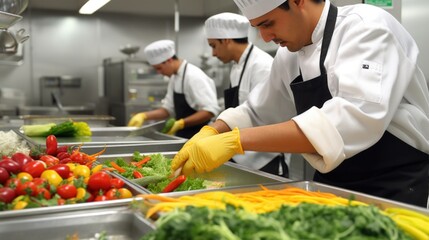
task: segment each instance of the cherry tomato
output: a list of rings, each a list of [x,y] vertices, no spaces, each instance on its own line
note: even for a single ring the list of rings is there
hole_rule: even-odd
[[[122,199],[127,198],[131,198],[133,196],[131,192],[131,191],[126,188],[121,188],[119,189],[118,190],[119,194],[120,192],[120,198]]]
[[[81,152],[74,152],[70,157],[72,161],[72,162],[82,164],[86,163],[84,161],[85,154]]]
[[[57,187],[57,191],[58,195],[60,195],[61,198],[68,199],[76,197],[77,193],[77,190],[75,186],[71,184],[62,184],[64,185],[60,185]]]
[[[34,177],[33,182],[36,184],[37,188],[47,188],[45,189],[50,190],[50,185],[47,179],[41,178],[35,178]]]
[[[16,152],[18,153],[13,154],[11,158],[13,160],[18,163],[22,171],[22,168],[26,163],[34,161],[30,156],[20,152]]]
[[[61,145],[63,146],[58,146],[57,151],[57,155],[60,153],[68,153],[70,148],[70,146],[66,145]]]
[[[119,199],[121,197],[121,193],[118,190],[118,189],[113,188],[109,190],[105,193],[105,195],[109,201],[110,200]]]
[[[30,173],[24,172],[20,172],[17,176],[17,178],[21,180],[21,182],[23,178],[26,181],[32,181],[33,179],[32,175],[28,174]]]
[[[88,189],[91,191],[97,191],[102,190],[106,191],[110,189],[111,183],[110,184],[111,178],[111,176],[105,172],[101,171],[102,172],[93,173],[95,174],[91,175],[88,181]]]
[[[123,187],[124,185],[124,181],[122,179],[116,178],[111,178],[110,183],[112,188],[114,188],[118,189]]]
[[[75,177],[77,177],[81,176],[85,177],[89,177],[90,175],[90,168],[84,165],[78,165],[74,168],[73,173]]]
[[[28,204],[27,202],[23,201],[19,201],[14,205],[13,210],[20,210],[25,208]]]
[[[64,164],[58,164],[48,167],[49,170],[53,170],[57,172],[63,179],[68,178],[70,173],[70,167],[68,165]]]
[[[8,172],[5,168],[1,167],[0,168],[0,184],[3,184],[8,180],[10,176]]]
[[[26,181],[28,182],[23,182],[23,183],[18,185],[18,186],[15,190],[16,195],[23,195],[36,196],[37,194],[37,187],[35,183],[30,181]]]
[[[51,194],[49,190],[45,188],[37,188],[36,192],[36,196],[42,199],[46,199],[47,200],[51,199]]]
[[[77,199],[79,201],[86,201],[90,198],[91,194],[87,192],[88,191],[84,188],[81,187],[77,188],[76,200]]]
[[[56,187],[60,184],[63,179],[62,178],[56,171],[52,170],[46,170],[41,174],[41,178],[47,179],[49,183],[50,184],[54,185]]]
[[[56,137],[54,135],[50,135],[46,137],[46,154],[50,155],[54,155],[53,156],[57,154],[58,143]]]
[[[29,162],[22,167],[22,171],[29,173],[33,178],[37,178],[40,177],[40,176],[45,169],[46,167],[44,162],[37,160],[35,161],[33,161]]]
[[[57,204],[60,205],[65,205],[66,201],[65,199],[60,198],[57,200]]]
[[[12,202],[12,201],[15,197],[15,191],[12,189],[8,187],[4,187],[0,188],[0,202],[8,203]]]
[[[56,156],[60,161],[67,158],[70,158],[70,153],[66,152],[58,152]]]
[[[47,166],[48,167],[55,165],[59,163],[59,159],[51,155],[44,155],[40,157],[40,160],[44,162]]]
[[[105,201],[109,200],[106,196],[102,195],[99,195],[95,197],[94,201]]]
[[[5,186],[6,187],[13,188],[11,189],[16,189],[21,183],[20,179],[16,178],[17,177],[14,177],[10,178],[6,181]]]
[[[10,158],[2,158],[4,159],[0,160],[0,167],[2,167],[6,169],[9,173],[9,174],[13,173],[16,174],[21,171],[21,168],[19,164]]]

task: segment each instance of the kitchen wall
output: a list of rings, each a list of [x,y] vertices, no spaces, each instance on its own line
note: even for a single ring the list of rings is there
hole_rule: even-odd
[[[0,87],[21,88],[27,97],[27,105],[39,105],[39,80],[41,76],[70,75],[82,78],[82,94],[76,97],[76,106],[88,102],[96,102],[101,92],[100,87],[103,77],[101,68],[103,59],[107,58],[118,59],[123,59],[127,57],[119,51],[120,46],[128,44],[137,45],[141,47],[136,57],[143,58],[143,48],[153,41],[161,39],[169,39],[176,40],[173,17],[146,17],[133,15],[115,14],[102,14],[90,16],[85,16],[63,12],[39,11],[26,11],[22,20],[10,29],[15,31],[23,27],[31,36],[29,40],[24,43],[24,59],[22,64],[18,66],[0,61]],[[203,18],[193,17],[180,17],[180,32],[178,38],[178,56],[198,65],[202,64],[199,55],[210,51],[203,34]]]

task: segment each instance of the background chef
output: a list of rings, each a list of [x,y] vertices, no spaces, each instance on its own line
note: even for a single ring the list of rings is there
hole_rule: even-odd
[[[145,120],[162,120],[171,117],[177,118],[169,133],[186,138],[190,138],[197,132],[215,116],[219,113],[220,108],[217,102],[217,95],[214,81],[209,77],[199,68],[183,59],[179,59],[175,54],[175,45],[173,41],[169,40],[159,40],[148,45],[144,50],[144,54],[147,60],[156,70],[159,73],[170,78],[166,95],[160,108],[153,110],[136,114],[129,121],[128,126],[141,126]]]
[[[273,59],[270,55],[248,41],[248,36],[250,25],[247,18],[238,14],[225,12],[211,16],[205,22],[205,31],[208,43],[212,50],[212,55],[216,57],[224,63],[234,62],[230,73],[230,81],[229,88],[224,90],[224,100],[225,108],[236,107],[246,101],[251,90],[255,88],[260,83],[267,80],[269,75]],[[288,177],[288,167],[283,153],[275,153],[247,151],[244,155],[234,155],[233,161],[242,165],[261,170],[269,173]],[[285,156],[289,157],[290,153]]]
[[[221,134],[200,137],[191,145],[179,151],[172,163],[173,170],[184,164],[183,172],[187,174],[193,171],[209,171],[243,150],[266,151],[300,152],[316,170],[314,179],[320,182],[412,204],[426,207],[428,194],[429,144],[429,97],[428,84],[417,63],[419,51],[414,40],[395,18],[381,8],[366,4],[359,4],[336,8],[329,1],[315,0],[233,0],[253,26],[257,27],[265,41],[273,41],[281,46],[275,57],[269,81],[251,92],[248,101],[236,108],[230,108],[221,113],[212,127]]]

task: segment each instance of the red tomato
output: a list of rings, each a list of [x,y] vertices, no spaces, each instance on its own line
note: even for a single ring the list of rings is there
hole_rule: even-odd
[[[48,190],[50,189],[50,185],[47,179],[41,178],[35,178],[31,181],[35,183],[37,188],[39,189],[42,188],[46,188]]]
[[[36,196],[41,198],[44,199],[48,200],[51,199],[51,194],[49,190],[45,188],[37,188],[36,195]]]
[[[8,203],[12,202],[12,201],[15,197],[15,191],[13,189],[6,187],[2,187],[4,188],[0,188],[0,202]]]
[[[37,187],[35,183],[31,181],[27,181],[27,182],[22,183],[18,185],[18,186],[15,190],[16,195],[25,195],[36,196],[37,194]]]
[[[0,184],[3,184],[8,180],[10,176],[8,172],[5,168],[1,167],[0,168]]]
[[[108,174],[102,171],[101,171],[91,175],[88,181],[88,189],[91,191],[97,191],[101,190],[105,191],[109,190],[111,185],[110,180],[111,182],[111,176]]]
[[[67,152],[61,152],[57,153],[56,157],[60,160],[67,158],[70,158],[70,154]]]
[[[55,165],[59,163],[59,159],[51,155],[44,155],[40,157],[40,160],[46,163],[47,167],[49,167]]]
[[[65,205],[66,202],[65,199],[60,198],[57,200],[57,204],[60,205]]]
[[[11,159],[12,158],[5,158],[1,160],[0,161],[0,167],[2,167],[6,169],[9,173],[13,173],[16,174],[20,172],[21,170],[21,168],[19,164]]]
[[[30,156],[23,153],[18,152],[18,153],[13,154],[11,158],[20,165],[21,169],[22,169],[22,168],[26,163],[34,161]]]
[[[76,197],[77,193],[77,190],[75,186],[71,184],[62,184],[64,185],[59,185],[57,188],[57,192],[60,197],[64,199],[68,199]]]
[[[46,154],[50,155],[54,155],[53,156],[57,154],[58,143],[56,137],[54,135],[50,135],[46,137]]]
[[[115,188],[118,189],[123,187],[124,185],[124,181],[122,179],[116,178],[111,178],[110,182],[111,186],[111,188]]]
[[[104,195],[99,195],[95,197],[94,201],[103,201],[110,200]]]
[[[73,153],[70,157],[72,161],[72,162],[82,164],[84,164],[84,160],[85,154],[80,152],[75,152],[77,153]]]
[[[62,152],[68,153],[70,147],[66,145],[62,145],[64,146],[58,146],[57,151],[57,155],[60,153],[64,153]]]
[[[35,161],[33,161],[26,164],[22,167],[22,171],[29,173],[33,178],[37,178],[40,177],[40,176],[45,169],[45,163],[41,161],[37,160]]]
[[[121,195],[119,191],[118,190],[118,189],[113,188],[109,190],[108,190],[105,195],[109,201],[110,200],[119,199]]]
[[[55,171],[64,179],[68,178],[70,173],[70,167],[68,165],[64,164],[58,164],[48,167],[49,170],[53,170]]]
[[[5,186],[6,187],[13,188],[11,189],[16,189],[21,183],[20,179],[19,179],[15,177],[11,178],[10,178],[6,181]]]

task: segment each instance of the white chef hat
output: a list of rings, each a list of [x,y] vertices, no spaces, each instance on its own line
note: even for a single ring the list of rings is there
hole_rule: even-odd
[[[283,3],[288,0],[234,0],[234,1],[243,14],[250,20],[261,16],[269,12],[277,7]]]
[[[144,55],[145,55],[148,62],[152,65],[156,65],[161,63],[167,60],[175,55],[175,44],[173,41],[169,40],[160,40],[152,43],[147,46],[144,50]]]
[[[215,39],[229,39],[244,38],[248,36],[248,32],[250,24],[247,18],[243,16],[238,14],[225,12],[212,16],[205,21],[205,27],[206,37],[210,39],[210,38]]]

